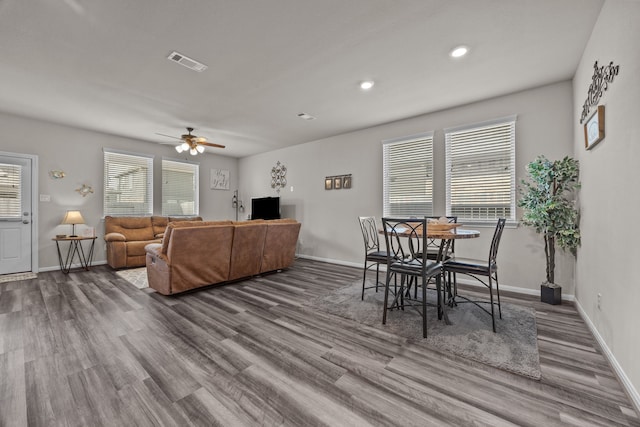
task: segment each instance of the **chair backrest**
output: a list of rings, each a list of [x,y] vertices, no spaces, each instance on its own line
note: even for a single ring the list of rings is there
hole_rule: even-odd
[[[506,218],[500,218],[497,223],[492,240],[489,256],[489,266],[496,266],[496,261],[498,250],[499,245],[501,238],[502,233],[506,222]]]
[[[365,253],[372,251],[379,251],[379,246],[378,229],[376,225],[375,217],[371,216],[365,217],[359,217],[359,221],[363,237],[365,248]]]
[[[426,250],[427,246],[427,218],[421,218],[401,219],[399,218],[383,218],[383,227],[387,249],[387,265],[389,266],[393,263],[399,261],[406,264],[411,264],[416,267],[421,266],[424,271],[428,263]]]

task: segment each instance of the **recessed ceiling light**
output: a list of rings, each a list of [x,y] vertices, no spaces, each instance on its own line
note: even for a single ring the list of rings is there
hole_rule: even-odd
[[[368,90],[372,88],[376,82],[368,80],[360,83],[360,88],[364,90]]]
[[[467,54],[469,49],[465,46],[459,46],[455,48],[450,52],[450,56],[454,58],[458,58],[463,56]]]

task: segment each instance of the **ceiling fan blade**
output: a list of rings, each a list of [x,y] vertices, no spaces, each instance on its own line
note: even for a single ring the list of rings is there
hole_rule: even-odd
[[[207,146],[215,147],[220,148],[225,148],[225,145],[218,144],[214,143],[206,142],[200,142],[199,144]]]
[[[157,135],[171,138],[181,140],[181,138],[170,135],[163,134],[159,133],[154,133]]]

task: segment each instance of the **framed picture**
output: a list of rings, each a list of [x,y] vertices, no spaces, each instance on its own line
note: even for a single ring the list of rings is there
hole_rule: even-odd
[[[229,182],[230,174],[229,170],[217,169],[210,169],[210,189],[217,190],[229,190],[230,186],[230,180]]]
[[[593,114],[586,122],[584,126],[585,144],[585,148],[589,150],[603,139],[605,135],[605,130],[604,126],[605,116],[604,114],[605,110],[605,106],[598,106],[596,111]]]
[[[342,187],[345,189],[350,189],[352,184],[352,179],[351,175],[346,175],[348,176],[344,176],[342,182]]]
[[[333,181],[333,185],[334,189],[341,189],[342,187],[342,177],[334,177]]]
[[[325,179],[325,190],[329,190],[333,189],[333,179],[329,177]]]

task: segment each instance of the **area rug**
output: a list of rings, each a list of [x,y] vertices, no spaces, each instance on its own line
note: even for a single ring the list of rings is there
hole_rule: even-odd
[[[139,289],[143,289],[148,287],[146,267],[142,267],[138,268],[134,268],[121,270],[116,271],[116,274],[124,279]]]
[[[384,291],[366,290],[364,301],[361,300],[362,284],[359,280],[351,285],[334,291],[330,294],[311,301],[308,305],[324,312],[336,315],[393,333],[416,342],[421,341],[428,346],[508,371],[539,380],[541,376],[537,339],[537,329],[534,309],[502,303],[502,319],[496,318],[497,333],[493,333],[491,317],[475,305],[470,303],[461,303],[452,308],[446,307],[450,322],[449,326],[442,320],[438,320],[436,307],[427,307],[428,338],[422,338],[422,317],[415,308],[407,308],[403,311],[397,310],[388,310],[386,325],[382,325]],[[426,300],[436,302],[435,291],[431,291]]]
[[[22,273],[17,273],[0,275],[0,283],[15,281],[23,280],[27,280],[37,278],[37,274],[32,272],[26,272]]]

